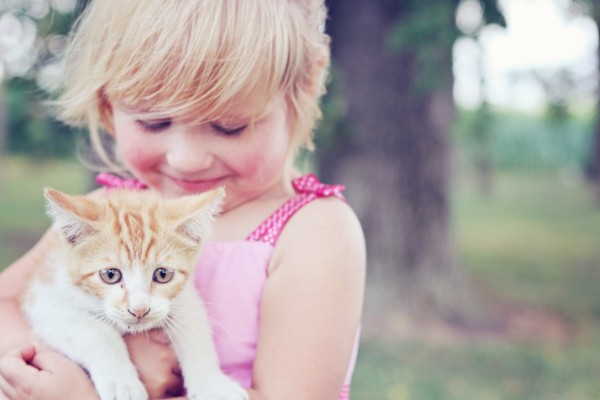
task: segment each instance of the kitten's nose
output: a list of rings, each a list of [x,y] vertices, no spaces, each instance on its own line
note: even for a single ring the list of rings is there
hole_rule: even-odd
[[[150,312],[150,308],[146,306],[141,306],[143,307],[138,307],[131,309],[128,308],[128,312],[135,317],[139,319],[143,318],[146,315]]]

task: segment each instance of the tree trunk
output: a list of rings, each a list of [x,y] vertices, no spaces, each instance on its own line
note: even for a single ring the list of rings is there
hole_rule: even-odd
[[[600,203],[600,97],[597,101],[596,122],[594,138],[594,157],[593,161],[594,179],[593,181],[596,189],[596,195],[598,203]],[[600,6],[592,2],[591,5],[593,8],[593,16],[598,29],[598,39],[600,43]],[[597,51],[598,67],[599,77],[600,75],[600,45]]]
[[[4,177],[2,171],[5,169],[1,166],[5,161],[5,147],[6,139],[8,134],[7,129],[7,115],[6,111],[7,103],[5,97],[5,91],[4,82],[0,79],[0,196],[2,196],[4,189]]]
[[[346,106],[348,132],[344,132],[343,142],[318,154],[320,173],[326,180],[344,182],[348,187],[347,197],[362,221],[366,233],[369,261],[368,276],[377,283],[385,282],[419,311],[447,312],[446,305],[456,304],[457,295],[463,291],[455,285],[461,280],[456,265],[450,231],[450,206],[449,191],[451,164],[449,130],[453,116],[451,42],[443,49],[446,62],[438,68],[443,84],[430,92],[419,92],[414,85],[420,72],[415,53],[410,51],[393,54],[386,41],[396,24],[404,18],[407,11],[401,2],[339,0],[330,2],[330,18],[329,32],[332,37],[332,51],[335,76],[339,81]],[[454,26],[454,17],[451,12],[446,22]]]

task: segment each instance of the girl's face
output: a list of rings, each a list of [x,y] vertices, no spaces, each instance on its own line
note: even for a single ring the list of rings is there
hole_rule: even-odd
[[[271,194],[280,196],[286,189],[284,170],[290,142],[290,133],[287,108],[283,99],[273,105],[266,114],[254,121],[246,115],[251,115],[251,103],[236,108],[236,112],[222,119],[195,125],[185,120],[145,118],[142,111],[129,109],[125,104],[116,103],[112,105],[114,134],[118,150],[124,162],[133,175],[166,197],[174,197],[201,192],[221,186],[226,188],[225,210],[231,209],[258,197]]]

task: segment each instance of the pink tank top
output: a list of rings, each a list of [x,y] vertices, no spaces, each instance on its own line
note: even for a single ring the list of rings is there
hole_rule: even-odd
[[[334,196],[343,199],[343,185],[322,185],[314,175],[308,174],[292,181],[296,196],[284,203],[243,241],[207,242],[197,265],[194,282],[204,301],[213,328],[213,337],[223,372],[240,383],[244,387],[251,388],[253,363],[255,358],[259,330],[260,306],[263,290],[267,277],[268,266],[278,237],[285,225],[293,215],[305,205],[318,198]],[[111,188],[133,188],[142,189],[146,186],[136,181],[125,180],[101,173],[97,178],[98,183]],[[359,333],[356,333],[354,351],[348,368],[344,385],[338,399],[343,400],[349,399],[350,385],[357,354]]]

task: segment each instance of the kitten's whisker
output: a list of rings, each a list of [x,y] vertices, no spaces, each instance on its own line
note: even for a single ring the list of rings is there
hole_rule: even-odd
[[[177,321],[176,319],[169,318],[165,319],[165,320],[172,329],[171,333],[175,335],[177,339],[183,339],[182,341],[187,342],[189,346],[195,348],[197,344],[196,343],[195,339],[188,331],[188,330],[184,323],[180,323],[184,321]]]
[[[207,314],[205,316],[211,325],[219,328],[226,333],[229,337],[233,338],[235,337],[231,331],[223,324],[217,319]],[[197,314],[193,312],[188,309],[185,309],[180,312],[179,311],[179,315],[174,314],[176,313],[170,314],[173,318],[181,318],[181,316],[186,315],[192,315],[196,316]]]
[[[104,313],[100,314],[94,315],[94,318],[92,320],[93,324],[99,328],[102,332],[103,333],[109,330],[115,329],[112,323],[112,322]]]
[[[198,304],[198,300],[185,300],[177,298],[174,298],[171,304],[182,304],[187,305],[189,304],[196,305]],[[205,301],[202,299],[200,299],[200,304],[202,305],[206,305],[217,306],[223,303]]]
[[[218,334],[212,327],[215,326],[217,327],[230,338],[234,339],[235,337],[231,331],[224,325],[217,320],[206,315],[206,317],[211,326],[211,333],[216,335]],[[173,314],[169,314],[170,319],[174,322],[175,322],[179,324],[179,322],[183,323],[185,322],[181,315]]]

